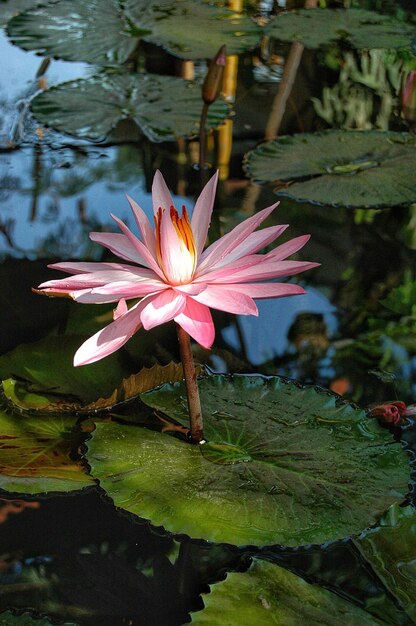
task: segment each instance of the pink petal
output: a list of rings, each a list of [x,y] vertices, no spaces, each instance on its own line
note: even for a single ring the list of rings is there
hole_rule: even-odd
[[[274,209],[278,206],[279,202],[265,209],[245,220],[231,231],[212,244],[202,253],[200,262],[197,269],[196,276],[200,276],[215,264],[221,261],[241,243],[269,216]]]
[[[279,225],[266,228],[251,234],[221,261],[211,266],[210,271],[219,269],[247,255],[251,255],[269,244],[273,241],[285,231],[288,225]]]
[[[145,261],[142,255],[138,251],[137,249],[124,234],[117,233],[113,233],[91,232],[89,236],[91,240],[96,242],[112,251],[115,255],[119,257],[140,265],[145,265]]]
[[[128,308],[125,300],[121,299],[118,303],[118,304],[116,308],[113,312],[113,319],[115,320],[123,316],[128,312]]]
[[[160,171],[156,170],[153,181],[152,188],[152,195],[154,214],[157,215],[158,209],[161,208],[167,210],[174,205],[171,195],[163,177]]]
[[[171,289],[168,289],[152,298],[150,302],[146,305],[141,314],[141,320],[143,325],[146,330],[149,330],[154,327],[172,320],[176,316],[182,312],[186,304],[186,296],[177,293]]]
[[[205,281],[209,282],[213,281],[215,284],[236,283],[242,283],[267,280],[289,276],[311,269],[320,265],[319,263],[290,261],[265,261],[263,262],[254,264],[252,267],[247,267],[239,271],[227,273],[227,269],[219,270],[216,274],[215,279],[211,278],[208,273],[205,277]],[[222,277],[219,273],[223,272]]]
[[[187,298],[186,306],[182,313],[175,317],[175,322],[181,326],[194,340],[207,349],[211,347],[215,337],[215,329],[209,308],[197,302],[191,298]]]
[[[179,285],[172,287],[176,292],[186,295],[196,295],[200,293],[205,290],[207,285],[201,282],[196,284],[192,283],[187,284]]]
[[[269,260],[282,260],[290,256],[300,250],[310,239],[310,235],[304,235],[292,239],[282,244],[265,255],[265,258]]]
[[[132,281],[129,280],[125,281],[116,281],[93,289],[92,294],[98,294],[114,296],[114,299],[125,298],[134,298],[146,296],[151,293],[155,293],[163,290],[169,287],[167,284],[160,281],[151,281],[147,280],[137,281]]]
[[[245,283],[241,284],[231,284],[226,287],[235,292],[239,292],[251,297],[252,298],[276,298],[302,294],[306,293],[305,291],[301,286],[289,283]]]
[[[234,290],[232,285],[208,285],[204,291],[197,295],[192,296],[192,299],[211,308],[231,313],[247,315],[258,315],[258,309],[253,299],[248,294]]]
[[[142,259],[141,264],[147,267],[152,269],[158,275],[163,278],[163,273],[155,259],[150,251],[143,242],[141,242],[119,218],[112,214],[110,215],[118,225],[133,246],[136,250],[138,254]]]
[[[67,272],[73,274],[79,274],[100,271],[104,271],[109,269],[129,271],[135,271],[135,266],[125,264],[115,263],[84,262],[63,262],[50,264],[47,267],[54,269]]]
[[[191,225],[194,236],[198,258],[201,255],[206,241],[214,203],[218,177],[218,170],[207,183],[196,201],[191,220]]]
[[[132,307],[129,311],[114,321],[83,343],[74,356],[74,366],[80,366],[95,362],[107,356],[122,347],[141,326],[140,315],[141,311],[147,303],[142,301]]]
[[[131,197],[126,194],[129,203],[133,213],[137,225],[142,237],[144,243],[155,258],[156,252],[156,240],[154,231],[151,225],[147,216],[143,210]]]
[[[107,270],[105,271],[101,271],[89,273],[78,274],[61,279],[47,281],[38,286],[40,289],[45,288],[71,291],[72,290],[84,289],[98,287],[114,281],[119,281],[124,279],[131,274],[125,271],[111,270]]]

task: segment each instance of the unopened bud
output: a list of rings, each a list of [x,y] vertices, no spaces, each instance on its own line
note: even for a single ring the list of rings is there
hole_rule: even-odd
[[[412,70],[409,74],[403,89],[401,97],[402,111],[403,116],[408,123],[414,123],[416,120],[416,70]]]
[[[202,97],[205,103],[209,105],[217,99],[220,93],[223,75],[226,62],[226,47],[224,44],[211,61],[202,87]]]

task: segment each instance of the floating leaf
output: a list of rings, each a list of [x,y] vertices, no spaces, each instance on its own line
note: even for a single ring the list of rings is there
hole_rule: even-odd
[[[247,573],[229,573],[224,581],[211,586],[211,593],[203,595],[205,609],[192,615],[192,624],[211,626],[222,626],[234,624],[248,624],[258,626],[278,626],[303,624],[325,626],[375,626],[386,623],[371,616],[360,608],[324,589],[310,584],[287,570],[268,562],[255,559]]]
[[[0,626],[52,626],[51,622],[43,618],[36,619],[26,613],[22,615],[17,615],[13,614],[9,611],[6,611],[0,614]],[[69,623],[65,622],[65,625],[71,626]]]
[[[127,27],[118,0],[90,0],[86,2],[79,0],[63,0],[44,7],[33,8],[18,15],[8,22],[7,32],[13,43],[25,49],[35,51],[40,54],[56,57],[72,61],[84,61],[100,65],[119,64],[125,62],[137,45],[137,38],[133,38],[127,31]]]
[[[93,484],[93,479],[84,472],[81,466],[70,458],[70,454],[81,442],[81,436],[72,430],[76,423],[76,418],[67,416],[55,416],[42,419],[38,417],[10,414],[2,410],[0,416],[0,488],[13,492],[32,494],[36,493],[68,491],[77,490]]]
[[[102,139],[123,119],[133,119],[151,141],[167,141],[178,137],[194,135],[198,132],[201,109],[201,87],[196,83],[173,77],[144,74],[137,75],[121,74],[108,75],[103,73],[89,78],[67,82],[43,92],[34,98],[31,105],[33,113],[40,122],[63,132],[80,137],[95,140]],[[223,122],[229,111],[228,104],[218,99],[209,109],[207,125],[212,128]]]
[[[410,133],[371,131],[351,131],[331,130],[325,132],[282,137],[277,140],[261,144],[254,150],[248,153],[246,160],[246,169],[251,179],[260,182],[290,181],[288,185],[278,187],[276,194],[314,203],[336,206],[377,208],[416,202],[416,180],[414,176],[416,165],[416,140]]]
[[[274,19],[267,28],[267,34],[282,41],[300,41],[308,48],[316,48],[322,45],[328,44],[336,40],[344,40],[357,49],[370,48],[392,48],[409,47],[414,28],[411,24],[400,22],[386,15],[360,9],[326,9],[306,9],[285,13]]]
[[[193,59],[212,58],[222,45],[226,45],[228,54],[237,54],[255,47],[259,42],[262,32],[261,28],[244,13],[232,11],[206,2],[191,0],[165,0],[155,3],[150,3],[146,0],[126,0],[125,5],[126,17],[131,20],[133,34],[141,36],[146,40],[162,46],[172,54],[185,59]]]
[[[111,393],[125,375],[125,370],[122,366],[119,354],[110,355],[106,360],[79,368],[73,367],[73,356],[76,350],[86,338],[82,335],[63,335],[46,337],[35,343],[20,345],[14,350],[0,357],[0,378],[4,380],[11,377],[22,379],[26,382],[26,391],[49,395],[72,396],[72,400],[78,399],[86,402],[90,402]]]
[[[30,391],[27,383],[10,378],[2,381],[3,389],[6,398],[11,405],[22,411],[38,411],[42,413],[61,413],[68,412],[82,414],[89,414],[112,409],[116,404],[124,403],[137,397],[142,393],[166,383],[171,383],[183,380],[183,372],[182,365],[172,362],[166,365],[157,364],[149,368],[145,367],[138,373],[122,380],[121,384],[108,396],[104,398],[99,398],[87,404],[51,394]],[[198,376],[203,374],[203,368],[197,368]]]
[[[354,540],[355,545],[393,596],[397,599],[408,615],[412,623],[416,623],[416,524],[416,510],[410,506],[403,508],[394,505],[381,520],[380,527],[368,531],[361,537]]]
[[[406,456],[400,446],[394,444],[390,434],[362,411],[340,400],[329,392],[310,387],[303,387],[279,378],[209,376],[199,381],[207,444],[195,446],[160,433],[133,426],[99,423],[88,445],[88,461],[96,478],[118,506],[174,532],[218,542],[237,544],[281,544],[293,546],[311,543],[320,543],[353,534],[374,523],[390,504],[402,500],[407,490],[409,471]],[[164,386],[140,397],[150,406],[164,412],[182,424],[187,424],[186,396],[182,384]]]

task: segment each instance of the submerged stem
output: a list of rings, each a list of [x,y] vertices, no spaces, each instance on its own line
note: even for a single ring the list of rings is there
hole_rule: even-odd
[[[188,406],[191,428],[191,438],[196,443],[200,443],[203,439],[203,424],[201,407],[195,369],[191,347],[190,338],[187,332],[177,325],[177,331],[179,343],[180,354],[183,370],[187,395]]]

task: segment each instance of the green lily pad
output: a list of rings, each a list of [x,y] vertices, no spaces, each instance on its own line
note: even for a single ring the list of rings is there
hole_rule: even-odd
[[[71,451],[81,443],[81,436],[71,431],[76,423],[76,417],[64,416],[58,416],[43,418],[32,416],[12,414],[0,409],[0,488],[13,492],[32,494],[50,492],[65,492],[81,489],[94,483],[93,479],[85,473],[81,465],[70,458]]]
[[[328,44],[336,40],[343,40],[358,49],[369,48],[392,48],[409,47],[414,29],[413,25],[398,21],[386,15],[360,9],[304,9],[283,14],[274,19],[267,28],[267,34],[282,41],[300,41],[306,48],[316,48],[322,45]]]
[[[137,45],[138,40],[129,34],[118,0],[90,0],[86,3],[79,0],[63,0],[44,7],[36,7],[19,14],[8,22],[7,32],[13,43],[27,50],[32,50],[44,55],[56,57],[72,61],[84,61],[100,65],[119,64],[125,62]]]
[[[236,54],[255,47],[259,42],[263,30],[246,15],[204,2],[196,2],[192,0],[165,0],[155,3],[144,0],[108,0],[104,3],[99,0],[84,2],[80,0],[61,0],[45,8],[36,6],[14,17],[8,24],[8,35],[15,44],[25,49],[67,60],[82,61],[102,65],[119,65],[126,61],[136,47],[140,38],[162,46],[176,56],[187,59],[212,58],[222,45],[226,45],[229,54]]]
[[[88,445],[88,459],[92,472],[116,505],[171,531],[209,540],[234,544],[282,544],[290,546],[324,542],[357,533],[375,522],[390,504],[402,501],[409,481],[409,468],[406,455],[398,444],[394,444],[390,433],[368,418],[365,413],[328,392],[311,387],[303,387],[279,378],[209,376],[199,381],[207,443],[197,447],[167,435],[133,426],[99,423]],[[174,384],[140,395],[144,403],[187,425],[186,395],[182,384]]]
[[[32,384],[11,378],[2,381],[4,395],[10,405],[22,411],[27,411],[45,413],[67,413],[88,414],[111,410],[115,405],[127,402],[138,397],[142,393],[166,383],[172,383],[183,379],[182,365],[172,362],[164,366],[157,364],[149,368],[145,367],[137,373],[123,379],[117,387],[109,396],[98,398],[86,404],[78,400],[72,400],[68,397],[39,392],[31,391]],[[200,367],[198,373],[203,374],[203,370]]]
[[[368,531],[361,537],[354,540],[355,545],[393,596],[397,599],[412,621],[416,624],[416,510],[410,506],[403,508],[394,505],[382,519],[380,527]]]
[[[287,570],[268,562],[254,559],[250,569],[244,573],[229,573],[224,581],[211,586],[211,593],[203,595],[205,609],[192,615],[192,624],[211,626],[231,626],[237,624],[243,624],[259,626],[297,626],[303,624],[311,626],[377,626],[386,623],[371,616],[360,608],[324,589],[310,584]]]
[[[41,93],[32,100],[31,107],[34,114],[39,121],[62,132],[79,137],[95,140],[103,139],[122,119],[133,119],[148,138],[156,142],[172,140],[179,137],[198,134],[202,106],[201,87],[196,83],[173,77],[145,74],[136,75],[122,74],[114,74],[108,75],[103,73],[90,78],[71,81],[52,88]],[[222,123],[229,113],[229,107],[224,101],[218,100],[209,107],[207,127],[215,127]]]
[[[222,6],[216,6],[212,3],[192,0],[162,0],[156,3],[150,3],[146,0],[126,0],[125,5],[126,17],[131,20],[132,32],[141,36],[146,40],[162,46],[172,54],[184,59],[193,59],[212,58],[222,45],[226,45],[228,54],[237,54],[253,48],[258,44],[263,30],[251,19],[243,13],[232,11]]]
[[[416,180],[414,176],[416,165],[416,139],[409,133],[370,131],[353,131],[332,130],[318,133],[282,137],[277,140],[261,144],[246,156],[246,170],[251,179],[261,183],[266,182],[290,181],[288,185],[281,185],[276,191],[277,195],[287,196],[301,201],[334,206],[379,208],[416,202]]]
[[[18,615],[14,615],[9,610],[0,614],[0,626],[52,626],[51,622],[43,618],[37,619],[34,618],[28,614]]]
[[[78,335],[47,336],[36,343],[22,344],[12,351],[0,357],[0,378],[5,380],[11,377],[23,380],[26,384],[26,392],[32,393],[60,396],[67,396],[87,402],[91,402],[99,398],[112,393],[126,373],[122,366],[120,356],[116,353],[99,362],[78,368],[73,367],[73,356],[86,337]]]

